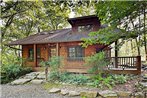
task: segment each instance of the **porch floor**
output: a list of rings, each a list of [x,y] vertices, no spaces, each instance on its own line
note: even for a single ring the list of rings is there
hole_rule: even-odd
[[[108,69],[110,70],[106,69],[106,72],[110,73],[121,74],[135,74],[142,73],[138,71],[137,68],[124,68],[126,69],[120,68],[112,68]],[[73,69],[67,68],[65,69],[61,69],[62,72],[66,71],[67,72],[75,73],[80,74],[88,74],[88,69],[80,68],[76,69],[78,68],[71,68]],[[33,68],[34,70],[35,71],[44,71],[44,67],[37,67]]]

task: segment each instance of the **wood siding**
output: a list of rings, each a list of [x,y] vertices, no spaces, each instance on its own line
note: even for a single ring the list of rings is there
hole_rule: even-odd
[[[79,69],[87,68],[88,67],[84,66],[84,62],[85,64],[84,60],[72,60],[74,61],[68,60],[68,47],[75,46],[79,46],[81,42],[67,42],[65,43],[59,43],[59,56],[63,57],[63,66],[64,64],[63,68],[72,69],[70,68]],[[37,45],[38,46],[36,47],[41,49],[41,57],[39,57],[45,61],[47,61],[50,57],[49,52],[50,46],[47,44],[41,44]],[[84,48],[84,56],[86,57],[92,55],[96,53],[96,47],[100,47],[99,48],[103,47],[103,45],[90,45],[92,46],[88,46],[87,48]],[[28,54],[29,56],[28,52],[30,48],[33,48],[33,45],[25,45],[21,46],[23,47],[23,53],[22,51],[23,55],[22,53],[23,58],[28,59]],[[29,66],[36,67],[34,62],[32,61],[27,61],[25,64],[25,66]],[[37,60],[39,60],[38,58]]]

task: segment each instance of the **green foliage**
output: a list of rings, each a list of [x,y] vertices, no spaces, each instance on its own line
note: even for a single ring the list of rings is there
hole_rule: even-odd
[[[136,45],[135,46],[136,50],[137,48],[138,54],[136,55],[140,55],[140,49],[143,45],[144,47],[145,53],[147,53],[147,40],[146,35],[147,37],[146,28],[147,24],[146,20],[146,16],[147,2],[143,1],[139,2],[133,1],[119,1],[121,2],[113,1],[99,1],[96,5],[96,11],[97,15],[101,21],[102,27],[103,28],[95,32],[92,32],[89,34],[90,38],[86,39],[87,38],[83,38],[84,44],[83,42],[83,46],[87,47],[86,46],[94,44],[99,43],[110,45],[111,44],[119,39],[122,39],[120,43],[119,42],[119,46],[122,46],[125,40],[126,41],[130,41],[135,40]],[[116,47],[118,47],[117,45]],[[136,22],[137,21],[139,22]]]
[[[89,79],[88,77],[81,74],[73,74],[65,72],[65,73],[60,74],[59,82],[60,81],[66,83],[74,84],[81,85],[85,84]]]
[[[123,84],[127,82],[128,78],[128,76],[126,75],[112,75],[112,77],[115,81],[116,84]]]
[[[93,81],[91,85],[92,86],[100,88],[109,88],[110,89],[114,86],[115,82],[112,77],[113,76],[107,76],[105,77],[101,75],[103,74],[98,74],[93,77]]]
[[[8,65],[2,66],[1,72],[2,70],[2,77],[1,75],[2,79],[1,77],[1,83],[6,83],[20,77],[21,76],[26,74],[27,73],[31,72],[33,70],[30,68],[23,68],[22,66],[15,64],[13,64],[13,63]]]
[[[92,81],[90,82],[90,86],[92,86],[100,88],[109,88],[110,89],[114,86],[119,84],[123,84],[126,83],[129,77],[126,75],[115,75],[117,74],[113,75],[110,75],[110,74],[106,76],[105,76],[101,74],[98,74],[92,77]]]
[[[57,56],[53,56],[53,58],[52,56],[48,62],[47,60],[47,62],[50,67],[50,77],[49,75],[50,80],[55,80],[59,78],[59,73],[60,75],[59,69],[62,64],[61,62],[62,58]]]
[[[86,65],[91,66],[91,68],[89,70],[90,74],[91,73],[99,72],[99,73],[103,72],[105,67],[109,64],[109,62],[106,58],[106,56],[104,52],[100,52],[100,53],[95,54],[91,56],[87,57],[85,61],[86,61]]]

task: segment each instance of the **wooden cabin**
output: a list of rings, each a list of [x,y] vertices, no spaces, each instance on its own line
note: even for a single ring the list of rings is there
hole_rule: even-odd
[[[86,73],[88,68],[88,67],[82,65],[85,63],[83,59],[85,57],[92,55],[96,53],[100,50],[104,49],[109,57],[110,55],[110,49],[108,46],[100,44],[91,45],[86,48],[84,48],[81,46],[82,38],[88,38],[88,34],[93,31],[97,31],[102,28],[102,26],[98,17],[93,15],[89,16],[88,16],[73,18],[68,19],[68,22],[71,24],[72,28],[68,28],[64,29],[41,32],[38,33],[22,39],[11,42],[9,45],[22,45],[22,57],[28,60],[26,62],[23,66],[27,66],[31,67],[36,70],[40,69],[41,67],[39,64],[41,60],[47,61],[47,60],[53,56],[60,56],[64,58],[64,65],[63,69],[70,72]]]

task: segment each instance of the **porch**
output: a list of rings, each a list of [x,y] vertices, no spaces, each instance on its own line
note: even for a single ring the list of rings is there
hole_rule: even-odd
[[[141,74],[141,56],[132,56],[128,57],[113,57],[109,58],[110,64],[106,66],[105,71],[109,73],[122,74]],[[72,66],[65,65],[65,67],[61,68],[61,71],[64,71],[73,73],[86,74],[88,73],[88,69],[90,69],[88,67],[83,65],[79,66],[72,67]],[[43,70],[45,69],[42,67],[34,67],[34,70],[38,71]],[[80,59],[77,61],[76,62],[80,63],[84,63],[84,60],[82,59]],[[66,58],[65,61],[66,61],[70,58]]]

